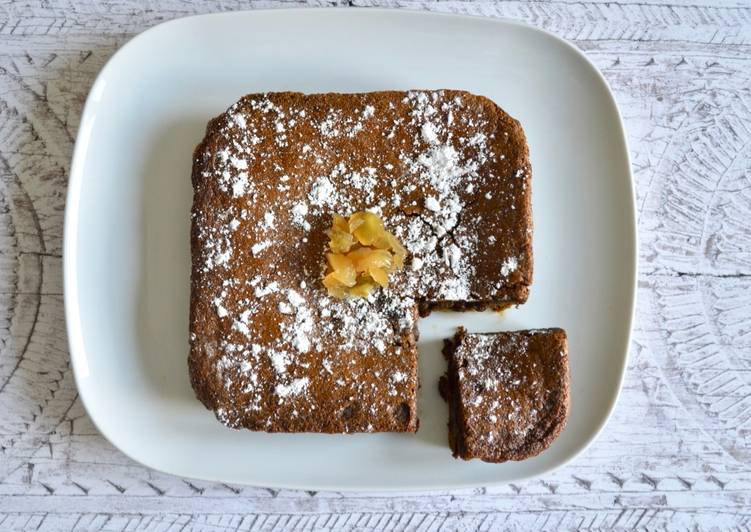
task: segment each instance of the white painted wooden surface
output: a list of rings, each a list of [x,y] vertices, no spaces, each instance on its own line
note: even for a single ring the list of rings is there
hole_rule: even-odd
[[[354,1],[346,4],[420,8],[518,19],[549,30],[575,42],[601,68],[616,93],[629,133],[638,197],[641,263],[638,310],[628,375],[618,409],[598,441],[576,462],[542,479],[499,488],[397,495],[293,492],[189,481],[149,471],[124,457],[99,436],[78,402],[67,354],[61,284],[61,241],[67,173],[83,101],[97,72],[117,48],[135,34],[162,21],[194,13],[255,7],[296,6],[297,2],[105,1],[57,0],[18,2],[0,0],[0,530],[268,530],[275,529],[342,530],[655,529],[751,529],[751,5],[743,0],[698,0],[690,4],[669,0],[490,2]]]

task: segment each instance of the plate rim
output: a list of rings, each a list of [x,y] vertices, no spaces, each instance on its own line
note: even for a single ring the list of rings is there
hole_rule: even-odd
[[[565,467],[585,452],[600,435],[612,416],[621,394],[630,356],[638,290],[639,241],[635,183],[628,140],[623,118],[611,87],[602,73],[583,51],[570,42],[544,29],[514,19],[398,8],[380,8],[354,9],[347,7],[332,7],[320,8],[298,7],[251,9],[192,15],[161,22],[135,35],[115,51],[100,70],[92,84],[82,109],[71,162],[65,205],[63,239],[63,288],[67,341],[73,374],[79,398],[89,418],[99,433],[117,450],[133,461],[159,472],[181,477],[214,482],[224,482],[219,476],[198,476],[172,471],[122,448],[114,436],[105,432],[91,411],[82,381],[88,373],[79,308],[77,269],[77,233],[80,212],[79,205],[85,162],[98,96],[96,92],[120,57],[125,56],[129,49],[152,33],[164,31],[167,26],[175,26],[197,18],[224,18],[236,15],[252,16],[261,13],[286,17],[316,12],[333,13],[366,19],[372,15],[413,16],[428,18],[462,20],[469,22],[519,27],[549,38],[575,55],[591,69],[607,96],[608,104],[615,111],[617,132],[621,137],[630,187],[627,227],[631,233],[630,290],[630,307],[627,317],[627,331],[617,386],[612,390],[607,411],[596,430],[590,433],[578,450],[559,462],[543,468],[539,471],[512,479],[478,483],[464,482],[449,485],[414,482],[406,485],[388,484],[361,484],[343,487],[323,480],[313,483],[266,482],[259,484],[252,481],[234,480],[230,482],[242,485],[280,489],[358,492],[409,492],[448,489],[463,489],[481,486],[497,486],[534,479]]]

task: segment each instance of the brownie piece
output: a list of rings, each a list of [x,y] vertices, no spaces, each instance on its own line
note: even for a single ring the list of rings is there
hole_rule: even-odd
[[[208,124],[205,136],[194,152],[191,244],[192,254],[189,370],[195,394],[226,426],[267,431],[300,432],[416,431],[417,317],[435,308],[475,309],[504,307],[525,302],[532,276],[530,178],[528,151],[521,125],[488,99],[458,90],[349,94],[280,93],[247,95]],[[326,232],[335,213],[347,216],[362,209],[377,212],[409,251],[406,268],[392,276],[388,290],[378,290],[367,299],[336,300],[328,296],[321,281],[325,268]]]
[[[565,427],[569,409],[569,377],[566,333],[561,329],[545,329],[470,335],[461,327],[453,339],[445,340],[444,355],[448,361],[448,370],[439,383],[440,392],[449,405],[449,441],[454,457],[465,459],[478,458],[487,462],[503,462],[509,460],[523,460],[539,454],[548,447]]]

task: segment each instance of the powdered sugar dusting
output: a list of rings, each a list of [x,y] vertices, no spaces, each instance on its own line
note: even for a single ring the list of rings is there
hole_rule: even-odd
[[[518,261],[516,257],[508,257],[503,261],[501,268],[501,276],[506,277],[516,270],[518,266]]]
[[[298,395],[302,393],[308,386],[309,382],[309,378],[305,377],[303,378],[295,379],[288,385],[278,384],[275,389],[276,394],[278,395],[280,399],[292,395]]]
[[[561,385],[550,381],[545,384],[546,375],[560,375],[556,360],[557,352],[549,350],[551,340],[545,340],[550,331],[542,330],[492,334],[469,334],[464,337],[454,353],[459,385],[458,391],[467,420],[487,442],[492,442],[492,433],[499,432],[507,435],[503,444],[507,448],[522,447],[532,431],[536,429],[539,420],[558,398],[554,395]]]
[[[505,191],[487,187],[487,162],[506,158],[494,140],[493,120],[452,94],[441,91],[416,91],[407,93],[400,104],[362,96],[362,104],[348,107],[333,103],[301,110],[299,100],[255,95],[231,107],[219,132],[221,149],[203,154],[202,187],[211,187],[224,198],[219,209],[193,212],[200,247],[199,268],[210,308],[224,329],[214,351],[227,393],[238,406],[224,407],[219,417],[230,426],[238,425],[248,412],[255,412],[261,427],[271,427],[279,416],[303,423],[317,407],[315,390],[322,386],[344,397],[359,397],[372,419],[381,416],[392,419],[396,406],[410,402],[416,382],[413,346],[403,342],[414,333],[418,301],[459,301],[475,299],[476,257],[484,252],[492,236],[478,240],[482,228],[465,212],[474,202],[503,200]],[[336,300],[328,297],[319,280],[325,266],[321,241],[333,213],[346,214],[365,209],[378,213],[409,251],[406,268],[393,276],[389,290],[377,290],[368,299]],[[517,250],[511,250],[497,271],[499,278],[493,281],[499,291],[523,258]],[[347,430],[373,430],[373,424],[353,420],[345,422]],[[528,168],[514,168],[510,175],[523,188]],[[270,410],[263,400],[270,393],[278,399],[278,409]]]

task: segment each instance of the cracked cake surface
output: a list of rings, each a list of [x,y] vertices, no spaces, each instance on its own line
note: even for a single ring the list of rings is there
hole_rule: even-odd
[[[189,370],[195,394],[226,426],[274,432],[365,432],[417,430],[417,317],[433,310],[502,308],[525,302],[532,275],[530,169],[526,142],[520,124],[487,98],[456,90],[349,94],[276,93],[247,95],[208,124],[205,136],[194,152],[191,246],[192,255]],[[321,281],[325,268],[326,234],[334,214],[347,216],[357,211],[376,212],[409,252],[404,269],[392,274],[388,289],[377,289],[367,298],[336,299],[328,295]]]

